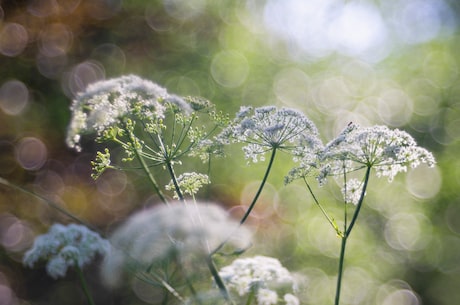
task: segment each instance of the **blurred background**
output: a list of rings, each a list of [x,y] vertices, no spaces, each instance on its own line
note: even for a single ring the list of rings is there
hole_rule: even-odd
[[[303,111],[319,128],[323,141],[328,142],[351,121],[365,125],[382,124],[408,131],[421,146],[433,152],[438,162],[434,169],[421,167],[399,176],[391,183],[373,176],[363,210],[348,245],[342,304],[452,305],[460,303],[460,76],[459,2],[455,0],[258,0],[150,0],[13,0],[0,2],[0,176],[54,201],[105,232],[129,213],[156,200],[141,175],[109,171],[96,182],[90,178],[90,160],[94,159],[95,149],[88,147],[78,154],[65,146],[65,135],[70,116],[69,107],[74,96],[92,82],[125,74],[136,74],[166,87],[172,94],[204,96],[231,115],[242,105],[291,107]],[[250,222],[259,238],[249,253],[275,256],[301,280],[299,294],[302,304],[332,304],[340,242],[315,205],[302,184],[283,185],[283,177],[293,164],[281,156]],[[43,234],[52,223],[71,221],[34,197],[2,186],[0,190],[0,304],[83,304],[85,296],[73,286],[79,282],[72,272],[65,279],[55,281],[46,276],[43,268],[25,269],[20,260],[37,234]],[[214,172],[209,198],[226,206],[237,214],[252,198],[267,164],[247,165],[242,152],[236,149]],[[100,304],[156,304],[155,295],[143,289],[134,289],[135,298],[110,298],[111,293],[98,288],[97,264],[85,270]],[[322,201],[332,213],[340,212],[335,198],[320,190]]]

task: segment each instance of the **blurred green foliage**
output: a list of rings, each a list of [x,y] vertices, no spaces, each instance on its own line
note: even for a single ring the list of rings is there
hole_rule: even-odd
[[[23,1],[1,2],[0,18],[0,176],[53,200],[105,232],[137,208],[156,202],[141,175],[107,171],[96,183],[90,179],[90,160],[94,159],[97,146],[88,144],[82,154],[71,151],[64,144],[71,99],[93,81],[128,74],[136,74],[156,82],[175,94],[203,96],[216,104],[218,109],[233,114],[242,105],[277,105],[299,109],[317,124],[324,141],[328,141],[350,121],[365,125],[382,124],[406,130],[416,138],[419,145],[433,151],[438,162],[435,170],[421,169],[399,176],[392,184],[373,178],[362,215],[350,240],[344,281],[343,304],[456,304],[460,302],[460,161],[458,157],[460,133],[460,100],[458,15],[460,10],[457,1],[356,1],[326,1],[320,6],[298,4],[298,13],[313,8],[325,13],[327,8],[362,14],[379,17],[386,30],[364,35],[362,24],[355,25],[345,18],[339,24],[353,31],[346,32],[335,26],[312,28],[313,19],[296,20],[294,15],[284,15],[296,1],[254,1],[167,0],[163,1],[50,1]],[[260,239],[250,252],[278,257],[289,270],[296,271],[303,280],[300,289],[302,304],[332,304],[339,241],[301,185],[283,186],[283,177],[292,164],[280,158],[251,220]],[[64,281],[57,282],[47,278],[43,270],[25,270],[20,263],[23,252],[30,246],[34,236],[54,222],[69,222],[66,218],[33,197],[2,187],[0,193],[0,304],[82,304],[82,293],[72,287],[77,275],[72,274]],[[247,204],[263,174],[264,164],[247,166],[241,151],[235,148],[223,163],[216,162],[211,177],[213,185],[206,195],[238,213],[238,206]],[[88,274],[99,304],[154,304],[155,297],[144,289],[137,289],[137,299],[124,294],[112,294],[99,287],[97,268],[88,268]],[[363,45],[363,41],[346,40],[345,37],[371,37],[376,45]],[[334,212],[335,198],[328,198],[327,205]],[[329,37],[331,41],[323,42],[316,36]],[[333,24],[333,20],[325,19],[321,25]],[[301,45],[302,36],[310,45]],[[335,193],[336,186],[328,185]]]

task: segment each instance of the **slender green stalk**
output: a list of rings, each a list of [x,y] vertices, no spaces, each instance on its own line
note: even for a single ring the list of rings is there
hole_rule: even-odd
[[[38,194],[25,188],[12,183],[11,183],[5,179],[0,177],[0,184],[4,185],[11,188],[34,197],[44,202],[49,206],[54,209],[70,218],[84,225],[92,230],[98,232],[97,228],[96,228],[85,221],[72,214],[72,213],[60,206],[56,203],[50,200],[45,197]]]
[[[214,280],[220,291],[223,297],[226,301],[229,304],[233,304],[227,289],[224,283],[217,270],[211,255],[207,255],[209,256],[206,256],[206,262],[210,271],[212,276],[213,276]]]
[[[80,267],[76,264],[76,268],[82,287],[82,288],[87,299],[89,304],[91,305],[95,305],[94,301],[88,287],[87,283],[85,279],[82,271]]]
[[[330,224],[334,229],[339,236],[342,237],[344,236],[344,233],[340,231],[340,230],[334,219],[328,215],[328,214],[326,211],[319,202],[317,198],[314,194],[309,184],[304,177],[304,182],[305,182],[308,189],[313,199],[316,204],[320,209],[322,213],[326,218]]]
[[[242,218],[239,224],[243,224],[246,220],[254,207],[261,193],[268,178],[268,176],[270,172],[275,158],[277,148],[275,146],[272,151],[268,166],[265,173],[262,181],[257,192],[248,209]]]
[[[255,294],[255,289],[252,288],[250,292],[246,302],[245,305],[250,305],[252,302],[254,298]]]
[[[146,174],[153,187],[155,192],[156,192],[160,199],[164,204],[168,204],[166,199],[159,187],[158,184],[149,169],[149,168],[136,145],[136,141],[133,134],[130,130],[126,130],[127,133],[134,149],[134,152],[141,165],[142,168]]]
[[[347,229],[347,219],[345,214],[344,234],[341,239],[341,247],[339,261],[337,281],[336,291],[335,298],[335,305],[339,305],[340,300],[341,286],[343,275],[344,260],[345,258],[346,243],[348,238],[349,237],[358,217],[364,198],[370,176],[371,166],[368,166],[365,175],[363,188],[361,192],[359,201],[355,210],[351,221]]]
[[[339,263],[336,289],[335,300],[335,305],[339,305],[340,298],[341,286],[343,271],[344,262],[346,245],[347,240],[347,236],[346,235],[341,237],[341,246]]]
[[[166,164],[167,168],[173,182],[175,190],[178,196],[180,201],[184,201],[184,197],[177,181],[176,175],[172,166],[171,161],[167,161]]]
[[[270,172],[275,158],[276,152],[276,148],[273,148],[271,156],[265,173],[261,183],[257,192],[250,205],[248,209],[245,213],[240,221],[239,226],[233,231],[232,232],[226,240],[225,240],[212,251],[211,250],[211,255],[212,255],[218,252],[227,242],[231,237],[236,230],[245,222],[255,205],[259,197],[268,178],[268,176]]]

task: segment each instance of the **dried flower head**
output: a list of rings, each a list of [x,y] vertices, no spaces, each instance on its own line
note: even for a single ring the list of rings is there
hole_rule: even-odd
[[[145,80],[133,75],[130,75],[97,82],[89,85],[84,92],[78,94],[71,107],[72,117],[68,130],[66,142],[68,146],[80,150],[80,140],[82,135],[88,133],[96,133],[96,137],[103,137],[105,132],[111,132],[111,128],[118,126],[123,118],[130,117],[149,120],[163,118],[168,106],[179,109],[185,112],[190,112],[191,108],[182,98],[169,94],[165,89],[149,81]]]
[[[264,160],[264,154],[273,149],[278,149],[286,151],[292,151],[302,149],[302,154],[316,150],[320,142],[317,137],[318,133],[316,126],[302,113],[296,110],[285,108],[279,109],[273,106],[266,106],[253,109],[252,107],[241,107],[234,120],[219,136],[220,141],[226,144],[230,143],[239,142],[245,143],[243,150],[247,159],[251,159],[254,163],[260,160]]]
[[[215,248],[228,238],[229,228],[238,228],[238,222],[232,220],[222,208],[213,203],[199,203],[187,205],[181,202],[175,202],[169,205],[162,205],[141,211],[128,218],[126,222],[114,232],[110,239],[112,250],[103,262],[102,273],[104,281],[110,286],[117,286],[124,274],[124,269],[128,267],[140,272],[145,271],[150,267],[177,258],[182,261],[187,261],[196,257],[202,257],[209,254],[209,251]],[[247,229],[241,228],[230,239],[226,246],[243,249],[250,245],[251,234]]]
[[[109,249],[109,245],[108,241],[102,238],[96,233],[81,225],[73,224],[66,226],[59,224],[54,224],[46,234],[38,236],[35,240],[32,248],[26,252],[23,260],[24,266],[33,267],[39,261],[47,261],[46,268],[48,274],[54,278],[64,277],[69,267],[77,267],[81,268],[92,260],[98,255],[105,255]]]
[[[257,256],[249,258],[243,258],[237,259],[230,265],[222,268],[219,273],[229,289],[241,297],[249,295],[250,293],[255,292],[258,305],[285,304],[298,304],[298,299],[293,294],[296,286],[293,278],[287,269],[283,267],[278,259],[264,256]]]

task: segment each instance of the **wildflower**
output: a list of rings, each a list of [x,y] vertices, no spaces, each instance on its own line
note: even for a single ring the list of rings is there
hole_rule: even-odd
[[[59,224],[54,224],[50,229],[48,233],[37,237],[34,242],[33,247],[25,253],[23,260],[24,266],[33,267],[39,260],[47,260],[46,269],[48,274],[54,278],[64,277],[69,267],[76,267],[81,268],[89,263],[99,254],[104,255],[108,252],[109,246],[108,241],[102,238],[96,233],[81,225],[73,224],[66,226]]]
[[[283,267],[278,259],[264,256],[256,256],[249,258],[243,258],[237,259],[230,265],[222,268],[219,273],[221,277],[231,291],[236,292],[241,297],[249,295],[254,290],[257,297],[257,301],[259,305],[272,304],[279,304],[280,299],[278,297],[279,294],[283,295],[283,300],[280,304],[294,304],[297,299],[293,294],[295,287],[295,283],[293,278],[287,269]]]
[[[392,130],[385,126],[376,126],[364,128],[354,124],[349,124],[345,130],[335,139],[325,146],[322,158],[326,161],[332,162],[331,173],[343,173],[343,167],[350,171],[364,167],[370,167],[374,168],[378,177],[385,176],[391,181],[397,173],[407,171],[408,167],[414,168],[424,162],[429,166],[434,166],[435,160],[432,154],[425,149],[418,146],[413,138],[407,133],[398,129]]]
[[[355,205],[357,205],[360,199],[362,191],[363,186],[362,182],[356,179],[351,179],[343,186],[342,190],[342,194],[344,198],[345,203],[351,203]]]
[[[108,133],[115,132],[124,118],[129,117],[148,121],[160,119],[164,118],[165,112],[169,107],[180,109],[185,112],[190,112],[191,108],[186,102],[179,97],[170,94],[163,88],[149,81],[145,80],[133,75],[129,75],[113,79],[96,82],[88,86],[84,92],[78,94],[71,107],[72,117],[68,130],[66,142],[68,146],[81,151],[80,141],[83,134],[91,133],[95,132],[98,139],[102,138]]]
[[[190,173],[186,173],[182,174],[177,178],[177,182],[178,186],[182,193],[187,194],[193,196],[197,193],[199,189],[205,185],[210,183],[208,175],[192,172]],[[175,192],[174,198],[179,199],[177,192],[175,189],[173,181],[171,181],[165,188],[168,190],[174,190]]]
[[[256,162],[259,160],[264,160],[264,154],[273,149],[277,149],[289,151],[303,147],[303,153],[317,149],[319,142],[317,138],[318,132],[316,126],[304,115],[300,112],[292,109],[286,108],[277,109],[276,107],[270,106],[255,108],[243,106],[240,110],[231,124],[223,130],[219,137],[222,143],[241,142],[246,144],[243,148],[246,158]]]
[[[142,272],[151,267],[175,258],[182,262],[188,262],[198,257],[203,257],[228,237],[229,228],[237,228],[239,223],[230,219],[225,211],[215,203],[202,203],[198,202],[194,205],[186,205],[180,202],[176,202],[167,206],[162,205],[141,211],[132,216],[119,228],[113,234],[110,239],[112,250],[103,262],[102,273],[104,281],[110,286],[115,286],[120,283],[125,267],[132,267],[135,272]],[[250,244],[251,233],[246,229],[240,228],[230,239],[227,245],[240,249],[246,248]]]

